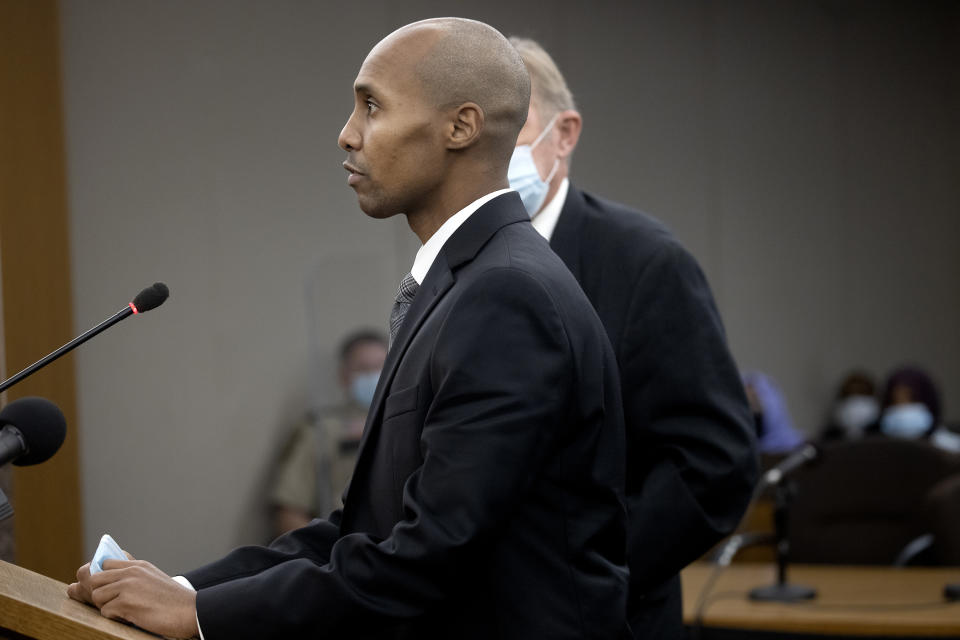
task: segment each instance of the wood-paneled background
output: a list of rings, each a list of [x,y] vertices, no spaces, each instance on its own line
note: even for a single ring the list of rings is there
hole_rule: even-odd
[[[2,276],[3,369],[9,376],[71,339],[72,319],[69,237],[64,148],[58,5],[55,0],[0,0],[0,265]],[[46,397],[62,408],[68,423],[68,436],[60,451],[50,461],[34,467],[15,468],[13,479],[15,558],[19,565],[60,580],[71,581],[82,559],[82,514],[78,470],[74,365],[69,355],[7,391],[5,401],[33,394]]]

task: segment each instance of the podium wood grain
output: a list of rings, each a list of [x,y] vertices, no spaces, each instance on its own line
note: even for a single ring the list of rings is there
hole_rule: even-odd
[[[66,592],[66,584],[11,564],[0,561],[0,638],[51,640],[155,640],[157,636],[102,617],[96,609],[70,599]]]
[[[776,570],[772,564],[743,563],[729,566],[712,588],[702,618],[704,627],[761,631],[859,636],[938,637],[960,638],[960,602],[946,602],[942,594],[945,583],[960,581],[960,568],[902,568],[854,566],[800,565],[790,567],[788,577],[791,582],[817,588],[817,599],[803,603],[789,604],[750,601],[747,596],[751,588],[774,583]],[[682,571],[685,624],[693,625],[699,596],[714,566],[698,562]]]

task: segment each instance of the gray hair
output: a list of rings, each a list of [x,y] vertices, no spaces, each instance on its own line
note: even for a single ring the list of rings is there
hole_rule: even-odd
[[[540,44],[529,38],[512,36],[508,39],[520,55],[531,79],[534,105],[543,120],[548,120],[558,113],[565,110],[575,110],[576,107],[572,93],[568,87],[564,78],[553,59]]]

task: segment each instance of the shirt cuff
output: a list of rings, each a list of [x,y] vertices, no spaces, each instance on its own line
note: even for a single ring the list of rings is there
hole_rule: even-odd
[[[192,591],[196,592],[196,590],[190,582],[183,576],[173,576],[172,579],[182,586]],[[205,640],[202,630],[200,627],[198,612],[195,613],[200,640]]]

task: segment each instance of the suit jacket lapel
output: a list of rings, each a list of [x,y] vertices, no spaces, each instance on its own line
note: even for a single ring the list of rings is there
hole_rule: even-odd
[[[582,192],[577,189],[571,184],[555,228],[550,241],[550,246],[563,261],[579,282],[581,278],[581,238],[586,206]]]
[[[420,286],[385,362],[371,406],[372,410],[368,418],[366,427],[377,421],[370,418],[378,418],[385,400],[385,392],[391,385],[398,365],[411,341],[430,312],[455,281],[454,272],[464,263],[470,261],[495,232],[506,224],[524,220],[522,202],[515,191],[495,198],[484,205],[466,220],[445,243]]]
[[[356,465],[356,470],[360,468],[368,442],[374,439],[380,427],[388,389],[392,386],[397,368],[410,343],[429,314],[455,282],[455,270],[471,260],[494,233],[507,224],[529,220],[518,194],[512,192],[497,197],[485,204],[467,219],[445,243],[423,281],[410,307],[384,364],[366,421]],[[352,489],[353,481],[347,491]]]

